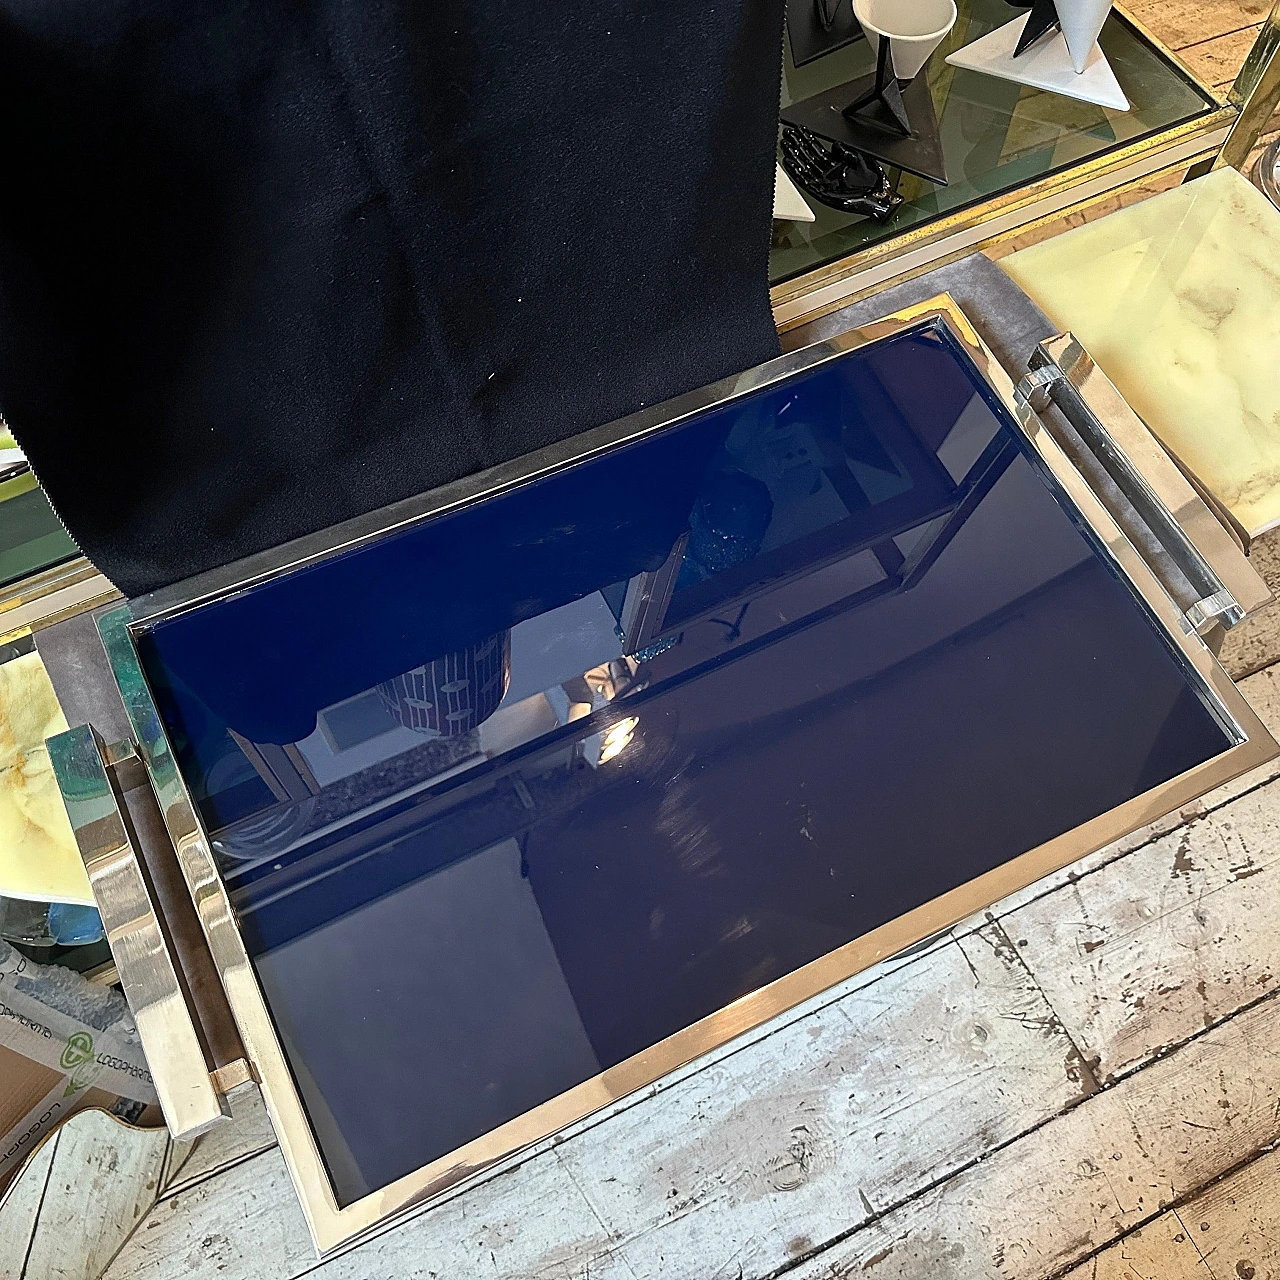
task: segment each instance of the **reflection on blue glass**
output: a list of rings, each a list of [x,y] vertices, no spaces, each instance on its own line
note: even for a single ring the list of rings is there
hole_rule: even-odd
[[[249,950],[342,1204],[440,1156],[836,947],[1224,751],[1231,742],[1140,605],[1058,502],[973,369],[943,330],[925,325],[587,463],[156,625],[138,646],[182,768],[209,828]]]

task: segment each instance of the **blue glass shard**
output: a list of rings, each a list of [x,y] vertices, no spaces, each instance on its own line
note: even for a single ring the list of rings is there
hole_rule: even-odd
[[[1225,751],[1232,743],[1166,638],[1057,495],[981,378],[944,329],[926,324],[553,475],[156,624],[139,638],[139,652],[180,764],[212,839],[248,948],[341,1204],[383,1186],[862,934]]]

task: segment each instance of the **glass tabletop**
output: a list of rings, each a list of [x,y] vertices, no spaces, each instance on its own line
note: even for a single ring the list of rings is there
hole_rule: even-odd
[[[66,531],[31,473],[27,472],[12,479],[0,481],[0,589],[80,556],[79,549]]]
[[[341,1205],[469,1143],[890,920],[1228,750],[1233,742],[1186,663],[1040,468],[1034,450],[948,331],[927,323],[503,493],[142,628],[137,653],[217,859],[247,950]]]
[[[946,56],[1024,12],[1002,0],[958,0],[959,21],[933,55],[926,70],[937,114],[949,182],[945,187],[904,172],[897,188],[904,202],[885,223],[835,211],[804,195],[817,220],[812,223],[775,222],[770,265],[771,284],[779,283],[938,218],[1210,112],[1216,105],[1190,78],[1113,11],[1098,41],[1133,109],[1123,113],[946,64]],[[874,57],[863,38],[796,68],[788,41],[784,57],[783,106],[815,95],[874,72]]]

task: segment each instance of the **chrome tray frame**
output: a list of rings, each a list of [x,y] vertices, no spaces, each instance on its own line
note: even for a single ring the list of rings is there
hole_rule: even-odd
[[[781,357],[754,369],[511,462],[138,599],[102,616],[100,629],[142,758],[254,1074],[258,1080],[315,1244],[323,1256],[405,1212],[539,1147],[565,1128],[616,1104],[882,959],[910,948],[972,914],[1279,755],[1278,746],[1121,524],[1084,480],[1032,408],[1032,392],[1046,386],[1016,388],[956,304],[946,295]],[[234,912],[138,659],[135,637],[154,622],[474,502],[658,431],[690,415],[792,377],[876,340],[927,324],[946,325],[1023,433],[1043,474],[1090,527],[1106,558],[1136,592],[1155,622],[1173,643],[1234,745],[1217,757],[899,917],[773,982],[451,1153],[346,1206],[339,1206],[234,917]],[[208,1071],[204,1063],[165,1061],[152,1066],[167,1073]],[[1259,589],[1255,604],[1266,591],[1241,554],[1232,571]],[[1181,493],[1167,504],[1181,514]],[[113,903],[101,902],[105,917],[113,916]],[[211,1108],[205,1126],[219,1118]]]

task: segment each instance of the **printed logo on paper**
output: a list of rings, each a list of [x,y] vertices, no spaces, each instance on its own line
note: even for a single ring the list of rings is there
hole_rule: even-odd
[[[78,1031],[70,1035],[59,1061],[64,1070],[73,1071],[76,1067],[93,1060],[93,1037],[86,1032]]]
[[[59,1059],[60,1065],[72,1074],[62,1096],[67,1097],[88,1087],[98,1074],[98,1066],[94,1057],[94,1044],[92,1036],[86,1032],[78,1031],[69,1036],[67,1043]]]

